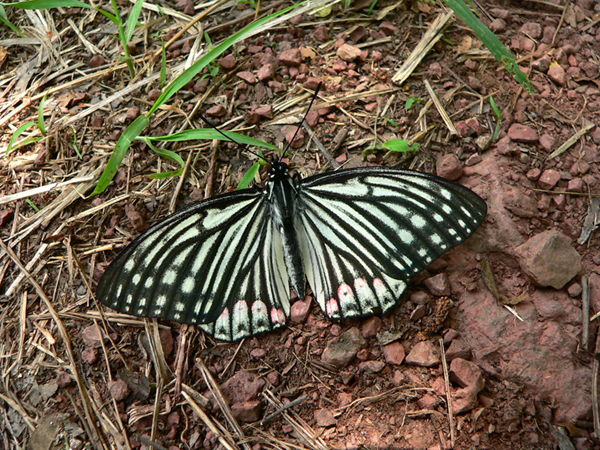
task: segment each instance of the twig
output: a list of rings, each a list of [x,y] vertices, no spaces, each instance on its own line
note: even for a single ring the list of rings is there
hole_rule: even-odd
[[[450,384],[449,375],[445,353],[444,341],[441,337],[439,341],[441,352],[441,359],[444,376],[448,411],[448,417],[450,429],[451,443],[451,448],[454,448],[455,442],[455,437],[454,424],[453,413],[452,400],[450,390]]]
[[[340,165],[317,137],[313,130],[307,122],[308,121],[303,122],[305,128],[308,132],[311,140],[313,140],[319,149],[334,169],[339,169]]]
[[[588,276],[584,275],[582,278],[582,311],[583,315],[582,322],[583,320],[582,341],[582,348],[587,352],[589,345],[589,335],[590,313],[590,285]]]
[[[403,65],[393,77],[391,81],[401,84],[409,77],[427,54],[442,37],[442,30],[454,15],[452,11],[440,14],[431,24],[419,43],[405,61]]]
[[[435,92],[431,86],[428,80],[425,79],[424,82],[426,88],[435,106],[443,120],[446,126],[452,135],[457,135],[458,133],[450,118],[441,103]]]
[[[261,422],[261,426],[262,426],[273,419],[287,410],[305,401],[309,398],[306,394],[296,399],[285,405],[281,408],[265,417]]]
[[[582,129],[577,132],[562,145],[556,150],[548,156],[548,160],[554,158],[560,155],[570,148],[573,145],[583,136],[596,125],[592,122],[588,122]]]

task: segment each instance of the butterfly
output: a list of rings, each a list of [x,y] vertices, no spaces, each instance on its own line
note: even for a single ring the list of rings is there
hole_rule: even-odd
[[[288,165],[275,156],[270,165],[267,184],[220,195],[189,205],[151,227],[126,247],[108,267],[98,284],[97,295],[102,303],[120,312],[145,317],[155,317],[196,325],[220,340],[233,341],[271,331],[286,325],[291,309],[291,289],[300,299],[305,297],[307,281],[317,302],[328,318],[339,319],[385,314],[396,304],[411,278],[444,253],[469,238],[481,224],[487,213],[486,203],[476,194],[460,184],[429,174],[411,170],[382,167],[363,167],[324,173],[302,178],[298,175],[290,176]]]

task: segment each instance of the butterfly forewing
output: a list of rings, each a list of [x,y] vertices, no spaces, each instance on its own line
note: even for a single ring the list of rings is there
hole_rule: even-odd
[[[371,315],[377,309],[386,312],[397,302],[411,276],[424,269],[446,251],[464,241],[478,228],[486,214],[486,205],[477,195],[462,186],[444,179],[413,171],[371,167],[353,169],[310,177],[303,180],[297,202],[295,222],[308,281],[320,306],[330,318],[343,318]]]
[[[202,324],[220,339],[235,340],[270,330],[284,324],[289,313],[289,283],[283,260],[281,237],[272,225],[270,204],[264,191],[257,189],[247,189],[200,202],[178,212],[148,230],[127,247],[108,268],[98,286],[97,295],[102,302],[121,312],[148,317],[159,317],[191,324]]]

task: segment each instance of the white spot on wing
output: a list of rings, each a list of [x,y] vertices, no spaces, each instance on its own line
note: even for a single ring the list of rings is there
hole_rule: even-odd
[[[152,286],[153,282],[153,278],[151,277],[147,277],[144,284],[145,288],[150,288]]]
[[[162,283],[169,285],[171,285],[175,282],[177,277],[177,273],[174,270],[170,269],[166,271],[165,272],[162,279]]]
[[[191,293],[193,290],[195,285],[195,281],[193,277],[190,276],[185,279],[182,285],[182,292],[186,293]]]
[[[137,274],[135,275],[134,275],[132,279],[132,283],[136,285],[140,282],[141,278],[142,277],[138,274]]]
[[[419,229],[425,228],[426,222],[423,217],[416,215],[415,215],[411,217],[411,221],[412,225]]]

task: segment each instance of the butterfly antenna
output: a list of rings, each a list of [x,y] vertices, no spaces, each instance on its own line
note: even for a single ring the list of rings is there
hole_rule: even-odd
[[[291,145],[294,141],[300,129],[312,107],[313,104],[323,84],[321,81],[316,88],[308,108],[303,118],[298,125],[296,131],[291,139],[285,148],[283,152],[282,157],[283,158]]]
[[[199,113],[199,117],[211,128],[219,133],[223,136],[230,142],[234,143],[241,147],[242,147],[243,151],[247,151],[252,154],[265,161],[265,162],[269,162],[264,157],[256,153],[249,149],[250,145],[245,146],[231,137],[224,132],[218,128],[212,125],[203,115]]]

